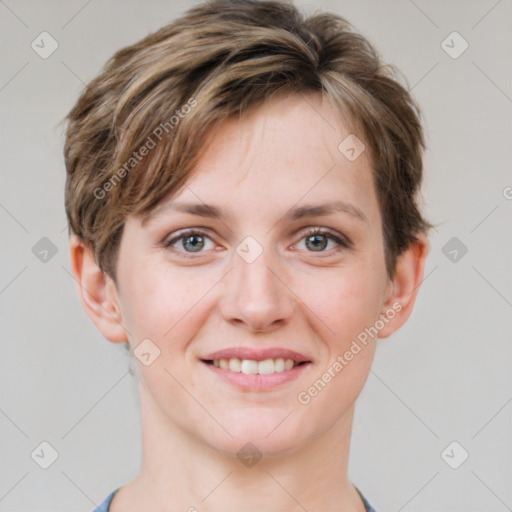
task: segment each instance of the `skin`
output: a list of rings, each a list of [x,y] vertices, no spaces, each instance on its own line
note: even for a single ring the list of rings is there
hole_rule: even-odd
[[[128,217],[121,242],[116,283],[99,269],[90,250],[75,237],[70,240],[71,262],[83,307],[106,339],[116,343],[128,341],[133,350],[147,337],[160,349],[160,355],[149,367],[137,362],[141,410],[143,455],[140,474],[117,493],[109,509],[115,512],[142,510],[255,511],[338,510],[364,512],[364,505],[347,475],[348,456],[354,404],[368,376],[378,338],[386,338],[408,320],[421,282],[428,245],[424,234],[399,257],[393,281],[386,274],[381,218],[366,150],[352,163],[337,148],[349,133],[328,102],[313,94],[306,99],[294,95],[271,101],[256,109],[245,120],[231,119],[223,123],[203,153],[199,165],[182,189],[165,200],[165,204],[184,202],[217,205],[227,216],[222,220],[202,217],[165,208],[143,225],[141,217]],[[236,346],[288,348],[306,354],[311,361],[296,379],[270,391],[243,391],[219,378],[200,359],[212,351]],[[306,390],[344,353],[361,332],[394,307],[400,308],[380,330],[308,404],[299,403],[298,394]],[[321,204],[340,199],[360,209],[366,221],[342,211],[293,221],[283,220],[285,213],[297,206]],[[203,227],[207,234],[200,252],[190,251],[190,238],[180,239],[171,247],[163,246],[183,229]],[[308,227],[324,228],[353,242],[349,249],[323,237],[315,248],[305,232]],[[250,264],[237,254],[236,247],[250,234],[262,248],[262,254]],[[235,454],[249,441],[264,455],[254,467],[245,467]]]

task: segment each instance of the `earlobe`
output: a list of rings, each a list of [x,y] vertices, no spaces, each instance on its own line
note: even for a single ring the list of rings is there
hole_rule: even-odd
[[[77,285],[79,297],[84,310],[105,338],[112,342],[117,343],[128,341],[127,335],[122,323],[121,309],[115,284],[110,276],[101,271],[95,260],[93,252],[83,241],[73,234],[69,242],[71,269]]]
[[[398,257],[393,280],[390,287],[390,291],[383,306],[383,315],[389,320],[379,332],[378,338],[385,338],[389,336],[403,325],[409,317],[412,311],[423,277],[425,260],[428,253],[428,241],[424,233],[416,235],[417,239]]]

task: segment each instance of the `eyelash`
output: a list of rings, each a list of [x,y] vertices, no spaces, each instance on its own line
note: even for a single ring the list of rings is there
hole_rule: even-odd
[[[350,240],[338,236],[328,230],[320,228],[313,228],[303,233],[299,241],[305,238],[317,235],[323,236],[337,243],[339,245],[333,251],[350,250],[354,246]],[[177,250],[171,246],[179,241],[193,235],[197,235],[211,239],[207,232],[200,229],[189,229],[182,232],[177,236],[169,240],[163,242],[162,246],[175,251]],[[201,250],[197,253],[182,251],[176,251],[178,252],[188,258],[195,258],[194,254],[201,254]],[[328,251],[318,251],[319,253],[330,252]],[[307,251],[313,253],[317,251]]]

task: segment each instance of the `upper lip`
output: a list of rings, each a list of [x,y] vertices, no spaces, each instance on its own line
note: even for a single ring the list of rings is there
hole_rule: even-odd
[[[234,358],[251,360],[262,361],[268,359],[277,359],[275,358],[291,359],[298,363],[303,362],[309,362],[310,360],[307,356],[292,350],[277,347],[273,347],[264,349],[255,349],[247,347],[235,347],[219,350],[211,353],[202,358],[204,360],[211,360],[230,359]]]

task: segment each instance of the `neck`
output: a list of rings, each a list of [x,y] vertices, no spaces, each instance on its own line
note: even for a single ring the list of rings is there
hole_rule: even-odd
[[[142,428],[142,462],[140,474],[125,487],[122,510],[153,510],[158,511],[181,510],[191,512],[200,512],[208,510],[239,511],[266,511],[343,510],[349,512],[364,512],[364,506],[357,492],[347,477],[348,456],[353,415],[353,407],[324,435],[289,455],[271,458],[265,456],[252,466],[246,466],[234,454],[223,454],[171,423],[156,405],[144,385],[139,385]],[[116,505],[121,503],[121,493]]]

